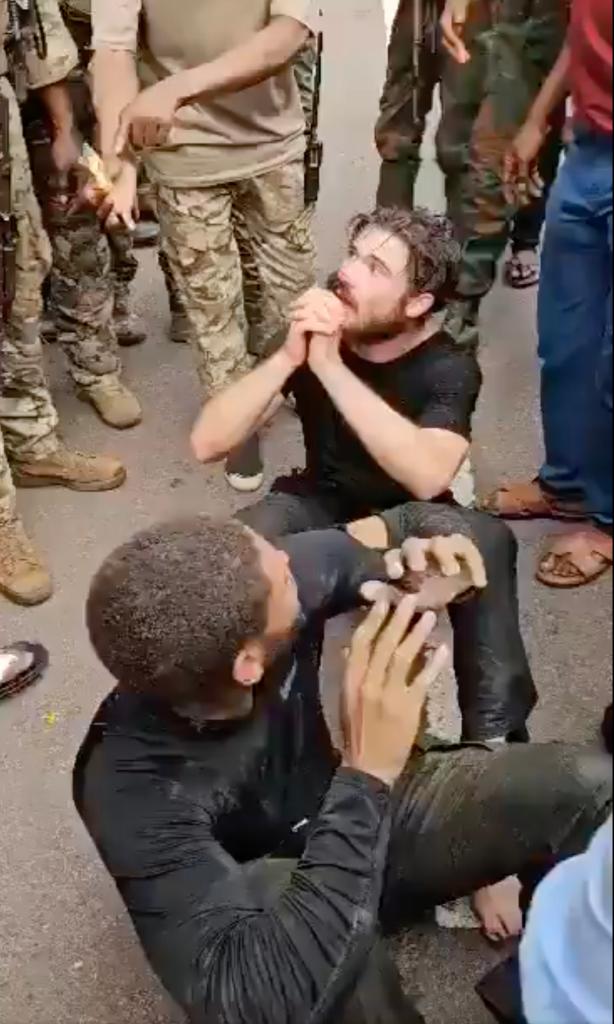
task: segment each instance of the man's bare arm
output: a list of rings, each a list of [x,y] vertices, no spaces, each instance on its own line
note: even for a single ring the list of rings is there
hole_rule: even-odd
[[[308,39],[310,30],[299,21],[287,16],[274,17],[270,24],[238,46],[233,48],[212,61],[176,74],[143,91],[123,112],[119,131],[115,140],[115,153],[122,153],[130,142],[138,149],[162,145],[168,137],[177,111],[189,102],[196,99],[204,101],[221,94],[235,93],[260,83],[276,74],[291,61]]]
[[[320,346],[321,358],[315,355],[316,338],[311,341],[310,365],[335,405],[372,457],[385,472],[419,500],[431,500],[445,492],[451,485],[469,449],[469,441],[452,431],[420,427],[398,413],[351,372],[339,357],[338,350],[326,337]]]
[[[276,413],[283,403],[282,390],[296,368],[286,349],[282,348],[279,352],[221,393],[207,401],[192,434],[191,442],[193,451],[199,461],[206,463],[219,461],[247,440]]]
[[[115,50],[105,46],[96,51],[92,64],[94,102],[99,124],[100,137],[99,142],[101,152],[107,159],[115,154],[115,142],[119,128],[122,113],[139,94],[139,83],[137,73],[135,53],[127,50]]]
[[[535,101],[523,126],[506,153],[504,168],[504,183],[506,198],[510,205],[516,207],[527,205],[543,193],[543,183],[539,171],[538,160],[550,129],[550,122],[553,114],[564,101],[570,90],[570,52],[569,45],[565,44],[557,61]]]

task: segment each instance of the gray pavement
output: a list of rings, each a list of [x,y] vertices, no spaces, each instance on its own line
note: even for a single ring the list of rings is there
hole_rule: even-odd
[[[148,972],[118,899],[72,809],[70,787],[73,758],[94,710],[110,684],[91,654],[83,628],[83,604],[90,577],[110,548],[152,521],[182,511],[228,512],[234,505],[218,470],[206,471],[194,465],[187,446],[188,431],[198,409],[198,392],[188,350],[172,347],[165,338],[168,317],[161,280],[152,254],[144,255],[136,299],[150,331],[147,346],[126,355],[127,373],[142,397],[147,415],[142,428],[120,436],[104,429],[72,395],[60,353],[49,349],[52,379],[68,441],[82,448],[116,451],[129,464],[130,478],[124,490],[108,496],[79,496],[53,491],[21,492],[20,501],[26,522],[52,564],[58,595],[45,607],[26,613],[0,600],[0,643],[23,637],[43,641],[52,653],[52,667],[43,684],[0,710],[0,1024],[173,1024],[182,1020]],[[537,738],[593,741],[611,686],[611,596],[609,580],[582,592],[558,595],[538,587],[531,576],[541,528],[522,528],[521,595],[526,635],[543,699],[533,722]],[[324,125],[328,152],[318,226],[322,271],[331,269],[339,255],[347,216],[372,202],[377,166],[370,140],[383,68],[385,38],[383,17],[377,0],[346,0],[329,5]],[[486,384],[477,424],[475,456],[481,485],[488,486],[503,476],[532,473],[540,458],[533,297],[498,289],[487,305],[483,356]],[[475,933],[445,933],[430,927],[415,931],[398,946],[409,987],[420,992],[429,1024],[486,1024],[486,1017],[472,993],[472,983],[496,956]],[[300,452],[295,420],[284,412],[265,440],[271,473],[296,465]],[[429,153],[421,183],[423,201],[441,205],[441,183]]]

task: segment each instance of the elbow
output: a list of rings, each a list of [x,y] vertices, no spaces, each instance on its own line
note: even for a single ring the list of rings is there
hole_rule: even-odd
[[[205,464],[212,464],[221,461],[228,453],[218,439],[209,432],[200,428],[196,428],[191,435],[191,446],[193,454],[200,463]]]
[[[454,477],[437,473],[433,474],[426,474],[419,480],[404,481],[404,483],[410,493],[419,501],[429,502],[440,498],[449,491],[454,481]]]
[[[414,483],[409,489],[415,498],[420,501],[433,501],[443,495],[448,490],[449,484],[443,485],[438,481],[434,479],[422,481],[418,484]]]
[[[304,24],[288,16],[279,19],[284,22],[284,30],[280,35],[276,44],[271,49],[269,56],[270,63],[279,71],[286,67],[304,47],[310,38],[310,31]]]

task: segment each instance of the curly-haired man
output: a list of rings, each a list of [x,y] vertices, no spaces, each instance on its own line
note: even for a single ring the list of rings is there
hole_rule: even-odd
[[[469,449],[472,417],[481,386],[481,374],[474,354],[459,349],[432,318],[454,290],[460,253],[448,221],[422,210],[381,209],[358,217],[350,224],[348,256],[329,284],[330,290],[311,290],[294,306],[293,321],[285,346],[266,363],[206,405],[193,437],[194,451],[203,462],[215,461],[246,441],[278,408],[285,394],[293,393],[304,433],[307,469],[274,483],[271,495],[240,515],[256,532],[270,538],[342,524],[363,543],[384,549],[398,527],[415,536],[466,534],[478,545],[486,564],[490,585],[480,595],[450,610],[457,639],[455,657],[465,739],[486,742],[525,735],[527,718],[535,702],[535,690],[519,627],[516,585],[516,546],[512,533],[491,517],[456,507],[450,490]]]

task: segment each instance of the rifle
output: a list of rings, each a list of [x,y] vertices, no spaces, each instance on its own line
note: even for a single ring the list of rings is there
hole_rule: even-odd
[[[315,205],[319,197],[321,181],[321,172],[324,156],[324,144],[319,138],[319,115],[320,111],[323,68],[324,38],[322,31],[317,35],[317,45],[314,90],[311,122],[307,138],[307,147],[305,157],[305,202],[307,206]]]
[[[10,70],[10,76],[19,104],[25,103],[28,93],[28,80],[26,54],[30,51],[34,51],[40,60],[45,60],[47,56],[47,42],[44,27],[38,6],[37,0],[7,0],[9,19],[7,54]]]
[[[439,24],[443,6],[441,0],[413,0],[413,75],[412,112],[414,125],[420,124],[424,119],[421,98],[421,85],[423,66],[423,51],[426,51],[435,61],[439,50]]]
[[[15,295],[16,265],[16,219],[12,212],[10,142],[10,111],[8,98],[0,94],[0,281],[2,308],[2,322],[8,322]]]

